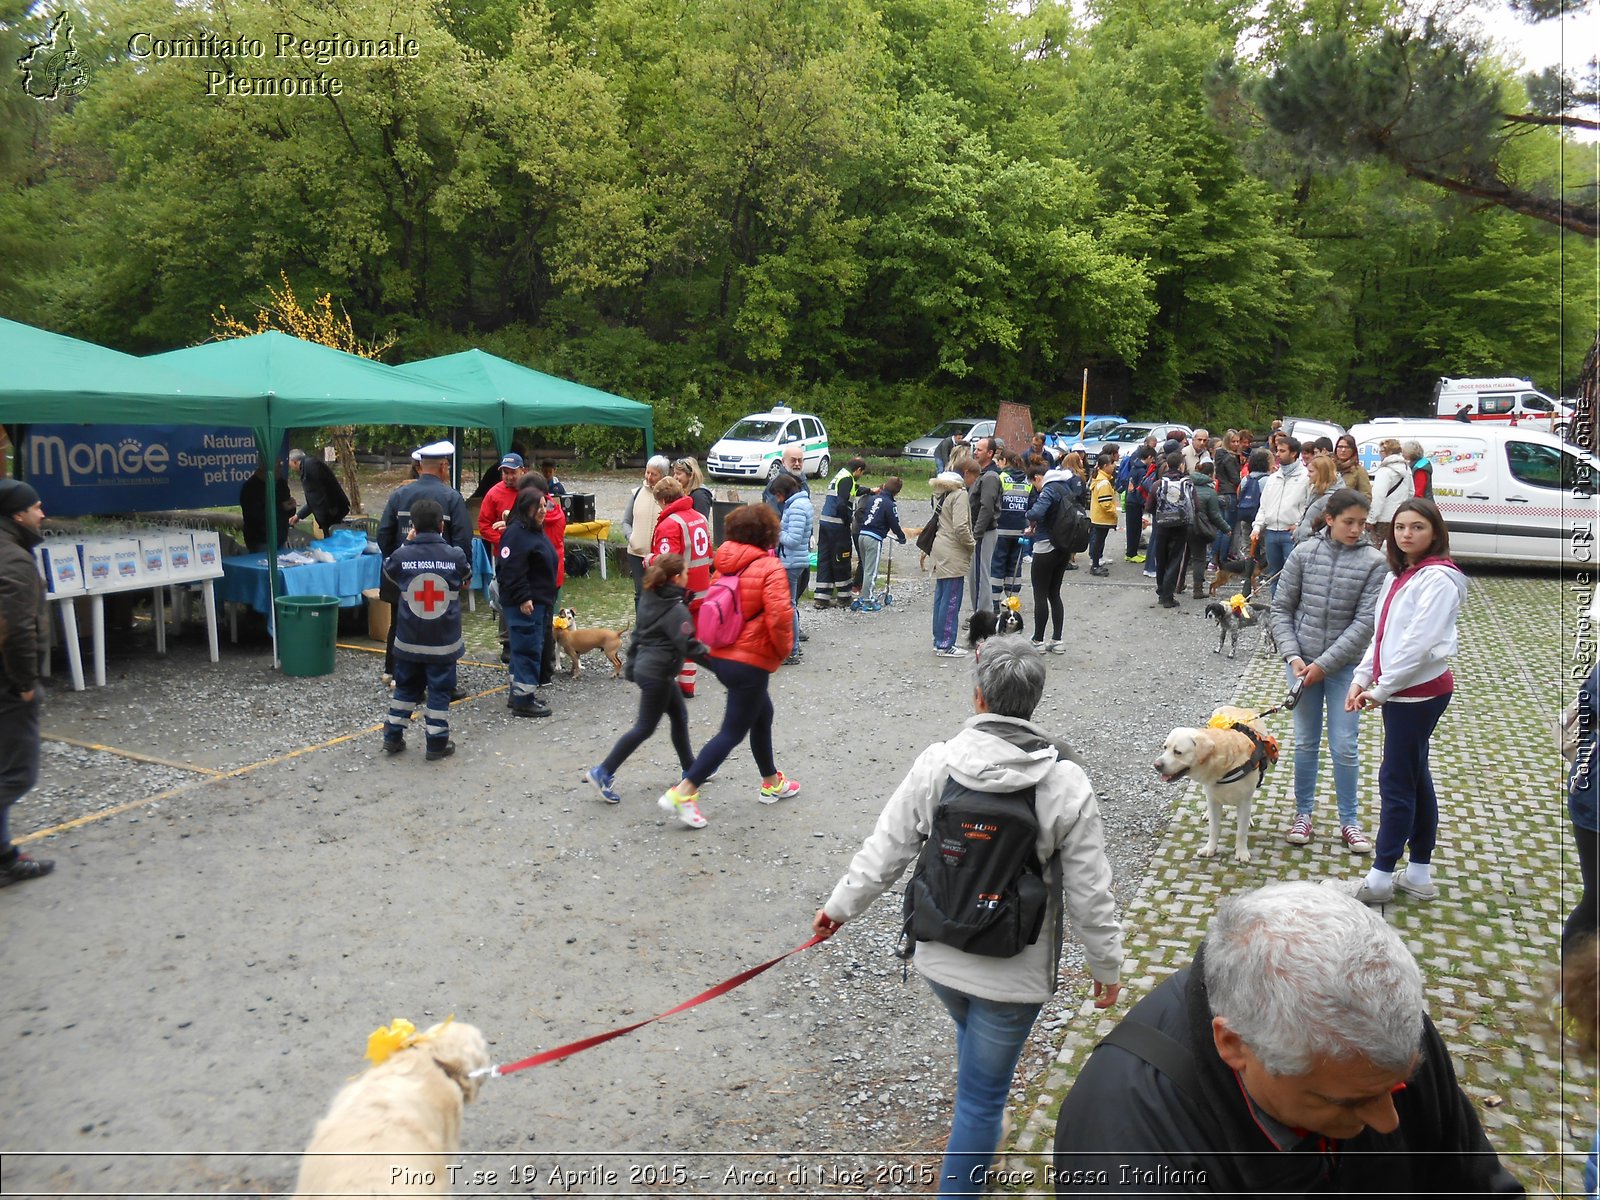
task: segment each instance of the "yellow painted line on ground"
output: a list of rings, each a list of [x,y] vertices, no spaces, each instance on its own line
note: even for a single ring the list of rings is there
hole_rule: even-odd
[[[384,724],[380,723],[225,772],[208,768],[186,767],[182,769],[208,772],[207,777],[146,797],[130,801],[13,839],[13,845],[23,845],[177,796],[225,779],[232,779],[381,731]],[[466,697],[461,703],[505,692],[508,685],[503,685]],[[110,748],[59,738],[51,738],[90,748],[127,754]],[[141,758],[158,765],[181,766],[151,758]],[[142,756],[128,754],[134,759]]]
[[[221,776],[223,771],[195,764],[174,761],[102,744],[61,735],[45,733],[41,735],[42,740],[66,744],[86,749],[109,753],[133,760],[197,773],[209,776]]]

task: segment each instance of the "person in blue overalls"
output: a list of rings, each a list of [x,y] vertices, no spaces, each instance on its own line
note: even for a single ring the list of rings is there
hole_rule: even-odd
[[[383,749],[392,754],[405,750],[405,732],[417,704],[422,703],[428,762],[451,756],[456,747],[449,737],[449,706],[456,683],[456,663],[464,651],[459,594],[470,582],[471,570],[467,553],[442,537],[443,507],[437,500],[421,498],[410,505],[411,530],[397,549],[385,561],[382,572],[398,593],[394,647],[394,687],[383,731]]]

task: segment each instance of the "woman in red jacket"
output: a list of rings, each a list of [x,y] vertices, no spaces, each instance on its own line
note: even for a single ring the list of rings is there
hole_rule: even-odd
[[[788,576],[783,564],[771,553],[779,538],[779,519],[766,504],[745,505],[727,516],[723,541],[714,554],[717,575],[739,577],[739,606],[745,622],[737,639],[730,645],[711,650],[707,665],[728,690],[722,728],[706,743],[682,780],[660,797],[658,805],[695,829],[707,824],[697,805],[699,785],[714,773],[746,736],[762,778],[759,800],[767,804],[798,794],[801,785],[787,778],[775,765],[772,742],[773,707],[769,694],[769,679],[793,648],[794,623]]]

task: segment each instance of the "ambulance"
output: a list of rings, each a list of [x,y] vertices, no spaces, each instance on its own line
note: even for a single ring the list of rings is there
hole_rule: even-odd
[[[1439,418],[1461,420],[1465,416],[1472,423],[1502,424],[1511,427],[1539,429],[1563,437],[1567,434],[1572,415],[1571,407],[1537,391],[1529,380],[1510,377],[1488,378],[1458,378],[1442,377],[1435,387],[1435,411]]]
[[[1433,464],[1433,494],[1449,528],[1452,557],[1465,561],[1592,568],[1596,565],[1597,486],[1600,482],[1600,460],[1554,435],[1522,425],[1464,424],[1458,421],[1386,419],[1357,425],[1349,431],[1356,441],[1360,460],[1371,474],[1383,456],[1378,448],[1383,440],[1416,441]]]

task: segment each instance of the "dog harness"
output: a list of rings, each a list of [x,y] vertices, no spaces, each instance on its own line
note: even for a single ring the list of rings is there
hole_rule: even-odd
[[[1249,739],[1252,745],[1251,755],[1244,763],[1230,771],[1217,780],[1218,784],[1232,783],[1244,779],[1254,768],[1258,773],[1257,787],[1263,783],[1268,766],[1277,763],[1279,750],[1275,737],[1259,735],[1247,725],[1239,722],[1233,722],[1225,728],[1242,733]]]

